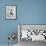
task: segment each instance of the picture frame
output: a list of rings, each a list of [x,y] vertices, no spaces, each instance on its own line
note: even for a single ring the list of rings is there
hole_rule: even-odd
[[[31,41],[46,41],[46,24],[18,24],[18,42],[20,43],[22,40],[31,40]],[[24,31],[27,31],[28,30],[27,34],[26,32],[24,33]],[[27,38],[24,37],[27,36]],[[40,35],[38,36],[38,35]],[[23,32],[23,33],[22,33]],[[25,33],[26,33],[26,34]],[[23,35],[24,34],[24,35]]]
[[[6,13],[4,14],[6,14],[5,18],[8,20],[15,20],[16,18],[16,5],[6,5],[6,9],[5,7],[6,11]]]

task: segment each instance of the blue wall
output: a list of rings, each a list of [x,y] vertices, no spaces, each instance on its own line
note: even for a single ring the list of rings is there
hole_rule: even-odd
[[[1,43],[5,44],[6,43],[7,44],[8,43],[8,39],[7,38],[9,33],[12,32],[16,32],[17,33],[18,32],[17,27],[18,24],[46,24],[46,0],[0,0],[0,45]],[[17,19],[15,20],[5,20],[5,5],[16,5],[17,7]],[[16,41],[17,43],[17,38]]]

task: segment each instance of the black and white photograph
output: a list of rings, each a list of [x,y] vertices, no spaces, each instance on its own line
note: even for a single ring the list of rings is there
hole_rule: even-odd
[[[16,6],[11,6],[13,5],[10,6],[6,6],[6,19],[16,19]]]

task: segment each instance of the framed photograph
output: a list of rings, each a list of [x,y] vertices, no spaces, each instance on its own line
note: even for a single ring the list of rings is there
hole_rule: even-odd
[[[46,41],[46,24],[19,24],[18,27],[18,42],[19,42],[24,43],[24,40],[28,40],[35,41]],[[24,46],[24,44],[22,45]],[[22,41],[23,41],[23,42],[22,42]]]
[[[15,5],[11,5],[10,7],[10,5],[6,5],[6,19],[16,19],[16,6]]]

